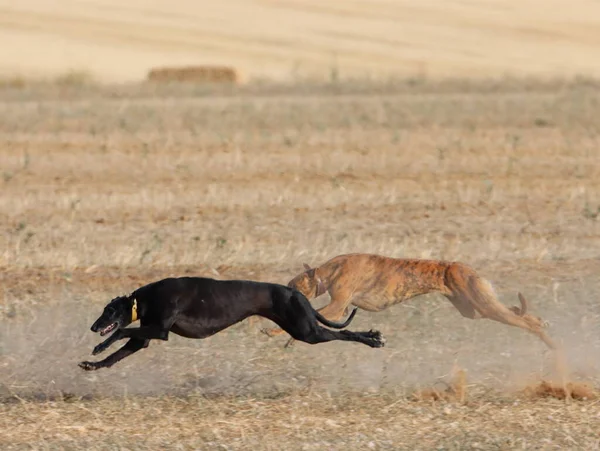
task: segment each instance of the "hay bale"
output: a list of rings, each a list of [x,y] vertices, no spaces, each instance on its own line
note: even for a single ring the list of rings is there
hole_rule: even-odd
[[[239,75],[236,70],[230,67],[222,66],[186,66],[182,67],[160,67],[151,69],[148,73],[147,80],[153,82],[165,83],[174,82],[199,83],[228,83],[235,84],[239,82]]]

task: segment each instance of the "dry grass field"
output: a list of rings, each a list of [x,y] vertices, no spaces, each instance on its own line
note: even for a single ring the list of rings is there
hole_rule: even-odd
[[[600,401],[544,398],[525,390],[543,380],[582,383],[600,389],[600,93],[593,81],[413,82],[409,81],[302,86],[253,85],[214,89],[185,86],[83,86],[68,84],[3,87],[0,98],[0,448],[13,449],[599,449]],[[208,339],[195,341],[172,336],[108,369],[86,374],[77,367],[99,340],[88,329],[107,301],[153,280],[172,275],[197,275],[287,283],[306,263],[316,265],[339,253],[369,252],[398,257],[438,258],[465,261],[494,283],[502,301],[512,306],[520,289],[530,301],[533,312],[551,321],[549,333],[564,345],[566,362],[559,367],[538,339],[522,331],[485,320],[464,320],[442,296],[428,295],[378,314],[360,311],[349,329],[379,328],[387,337],[387,347],[375,350],[353,343],[302,344],[283,349],[287,336],[268,338],[259,331],[269,321],[243,322]],[[460,399],[434,400],[413,395],[424,388],[445,391],[458,367],[467,374]]]
[[[233,66],[247,78],[291,79],[314,78],[376,78],[420,76],[481,78],[507,75],[548,76],[600,75],[600,60],[597,55],[600,44],[600,4],[593,0],[434,0],[424,2],[409,0],[221,0],[217,1],[203,0],[131,0],[125,3],[117,0],[62,0],[49,2],[42,0],[0,0],[0,40],[11,45],[0,45],[0,75],[45,77],[60,75],[67,70],[86,71],[102,81],[133,81],[145,79],[148,69],[157,66],[212,64]]]

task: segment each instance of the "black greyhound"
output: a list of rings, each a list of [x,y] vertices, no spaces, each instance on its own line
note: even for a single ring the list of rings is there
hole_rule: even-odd
[[[120,339],[130,338],[124,346],[103,360],[96,362],[81,362],[79,366],[88,371],[111,366],[126,357],[148,346],[150,339],[168,340],[169,331],[184,337],[198,339],[210,336],[252,315],[258,315],[272,320],[295,339],[311,344],[336,340],[355,341],[375,348],[384,346],[384,340],[379,331],[358,332],[329,330],[320,326],[317,320],[327,326],[340,329],[348,326],[356,313],[356,308],[343,324],[330,321],[319,314],[299,291],[277,284],[237,280],[222,281],[208,278],[184,277],[164,279],[141,287],[128,296],[121,296],[114,299],[105,307],[103,313],[92,325],[91,330],[103,336],[114,330],[112,335],[94,348],[93,355],[98,354]],[[139,319],[141,324],[139,328],[124,328]]]

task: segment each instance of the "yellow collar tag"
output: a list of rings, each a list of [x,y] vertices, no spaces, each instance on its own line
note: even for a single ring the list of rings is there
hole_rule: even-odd
[[[134,299],[132,307],[131,318],[131,322],[135,322],[138,318],[137,311],[137,301],[138,300]]]

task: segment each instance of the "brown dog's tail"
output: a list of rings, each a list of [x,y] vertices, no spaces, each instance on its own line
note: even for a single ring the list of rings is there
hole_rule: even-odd
[[[354,308],[350,315],[344,323],[333,322],[329,320],[324,317],[317,311],[313,309],[316,317],[318,321],[327,326],[333,328],[341,329],[346,327],[350,324],[354,317],[358,309],[359,308]]]

